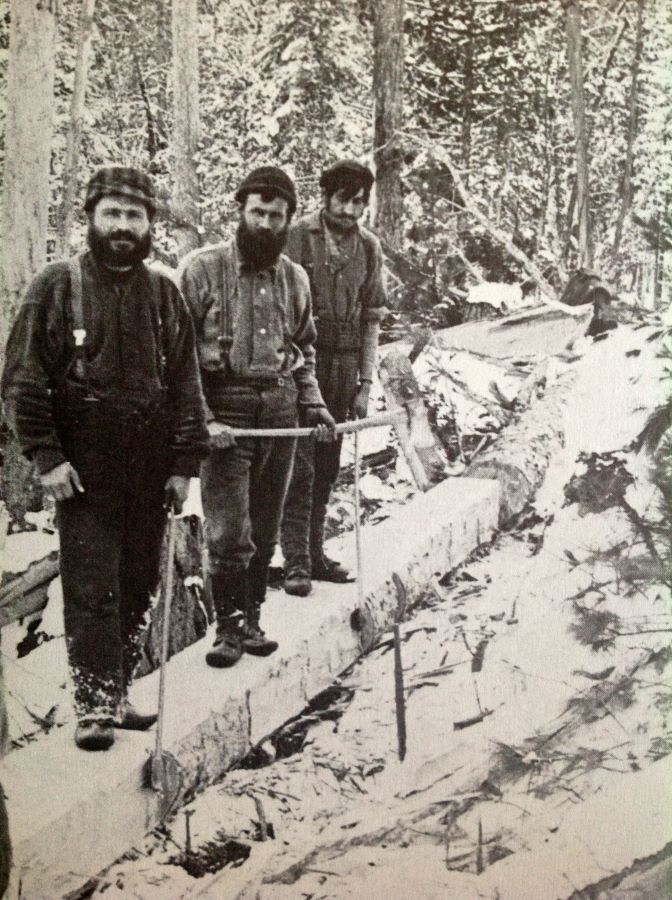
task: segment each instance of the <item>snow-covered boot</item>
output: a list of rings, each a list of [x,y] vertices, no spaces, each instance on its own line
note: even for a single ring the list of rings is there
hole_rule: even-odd
[[[81,749],[89,751],[103,751],[109,749],[115,742],[113,723],[106,721],[88,720],[90,721],[82,721],[77,724],[75,732],[75,743]]]

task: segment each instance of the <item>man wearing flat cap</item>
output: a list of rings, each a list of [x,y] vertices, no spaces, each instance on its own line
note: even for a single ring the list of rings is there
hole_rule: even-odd
[[[172,281],[143,264],[151,245],[151,226],[156,207],[152,180],[132,168],[110,167],[99,170],[89,182],[86,197],[89,251],[80,256],[48,265],[31,283],[10,335],[1,387],[6,415],[25,454],[35,463],[45,493],[56,500],[66,642],[75,688],[76,744],[86,750],[105,750],[114,743],[114,727],[145,730],[157,716],[138,714],[128,702],[128,688],[139,657],[139,632],[158,578],[160,550],[168,506],[179,512],[187,494],[189,478],[198,474],[200,462],[209,447],[193,329],[187,306]]]
[[[200,470],[211,586],[217,618],[216,640],[205,660],[214,667],[233,666],[245,652],[264,657],[277,649],[277,642],[266,637],[260,626],[260,608],[265,598],[269,565],[274,552],[296,441],[286,437],[234,437],[230,429],[292,427],[299,422],[314,426],[317,440],[331,440],[335,423],[324,404],[316,381],[313,343],[315,338],[307,273],[283,254],[288,226],[296,207],[295,187],[288,175],[274,166],[265,166],[248,173],[235,194],[241,218],[234,239],[195,251],[183,259],[179,281],[195,324],[203,385],[210,421],[211,453]]]
[[[377,237],[359,223],[368,203],[374,177],[369,169],[354,161],[342,159],[321,175],[322,207],[319,211],[301,218],[290,227],[287,246],[288,255],[305,269],[309,276],[317,331],[316,354],[316,373],[319,386],[328,408],[337,422],[366,416],[378,343],[379,329],[386,299],[381,245]],[[323,547],[326,512],[330,494],[339,472],[342,438],[330,443],[317,443],[310,438],[301,438],[298,442],[292,479],[286,501],[281,533],[281,542],[285,563],[285,591],[303,597],[311,591],[311,579],[341,583],[351,580],[347,571],[341,564],[325,555]]]

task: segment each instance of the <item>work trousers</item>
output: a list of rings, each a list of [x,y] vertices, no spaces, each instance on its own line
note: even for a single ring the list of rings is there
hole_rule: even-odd
[[[75,689],[75,708],[78,721],[111,721],[116,717],[120,700],[124,697],[140,655],[139,635],[151,596],[157,586],[161,546],[165,526],[164,489],[170,466],[165,412],[160,407],[148,415],[122,412],[102,402],[93,402],[64,429],[61,437],[67,457],[79,474],[85,491],[57,504],[57,521],[60,538],[60,568],[63,588],[65,637]]]
[[[287,568],[298,567],[310,572],[311,561],[319,558],[322,552],[327,507],[331,492],[339,474],[342,437],[331,443],[316,442],[312,437],[298,439],[293,473],[284,507],[281,535],[281,546]],[[319,387],[328,409],[337,422],[344,422],[349,418],[358,383],[359,350],[355,349],[337,352],[317,345],[316,371]]]
[[[253,562],[256,570],[263,571],[268,567],[275,549],[285,495],[291,474],[296,438],[252,438],[238,437],[234,446],[223,450],[214,449],[201,468],[201,484],[210,574],[225,574],[247,570]],[[233,427],[250,428],[294,427],[297,422],[297,405],[298,393],[293,381],[278,379],[278,383],[266,386],[231,382],[209,392],[208,403],[217,420]]]

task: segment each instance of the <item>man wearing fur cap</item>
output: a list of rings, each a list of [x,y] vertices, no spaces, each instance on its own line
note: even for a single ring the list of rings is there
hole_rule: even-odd
[[[152,591],[156,588],[167,505],[179,512],[187,494],[189,478],[198,474],[200,459],[208,453],[208,440],[192,323],[185,302],[171,280],[145,266],[156,207],[154,188],[148,175],[129,167],[106,167],[94,174],[86,192],[89,250],[81,256],[48,265],[31,284],[11,331],[1,387],[6,416],[25,454],[35,463],[45,493],[56,501],[66,640],[75,689],[76,744],[86,750],[105,750],[114,743],[114,727],[144,729],[155,723],[156,715],[139,715],[128,702],[128,687],[140,655],[139,636]]]

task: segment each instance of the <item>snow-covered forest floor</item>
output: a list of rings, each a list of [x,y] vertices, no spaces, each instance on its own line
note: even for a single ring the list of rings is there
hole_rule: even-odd
[[[654,856],[668,843],[672,696],[671,607],[663,569],[664,545],[657,536],[661,498],[654,481],[654,458],[632,446],[655,408],[667,400],[669,388],[653,327],[623,325],[600,340],[581,338],[554,360],[554,382],[565,385],[564,446],[554,458],[532,509],[452,575],[440,572],[402,626],[408,748],[404,762],[398,761],[391,640],[387,639],[353,666],[303,714],[268,739],[232,771],[177,813],[164,831],[153,835],[103,874],[93,896],[151,898],[206,897],[305,898],[509,897],[518,900],[578,896],[617,897],[618,875],[636,860]],[[387,472],[379,481],[397,494],[404,475]],[[479,359],[468,383],[484,365],[501,363]],[[542,353],[527,346],[515,358]]]

